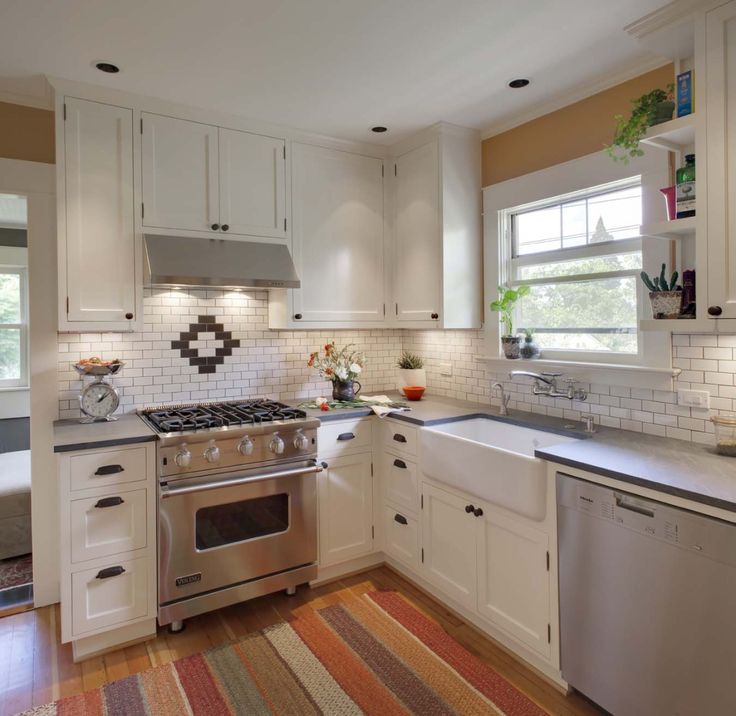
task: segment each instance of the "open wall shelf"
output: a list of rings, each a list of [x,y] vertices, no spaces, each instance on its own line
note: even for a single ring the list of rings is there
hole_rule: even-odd
[[[695,113],[691,114],[681,117],[650,127],[645,136],[641,139],[641,143],[663,148],[670,151],[681,152],[684,148],[695,145]]]

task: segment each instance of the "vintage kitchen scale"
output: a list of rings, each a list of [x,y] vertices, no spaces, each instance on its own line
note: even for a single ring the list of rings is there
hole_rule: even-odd
[[[100,421],[114,421],[118,418],[112,415],[119,406],[120,398],[118,390],[112,385],[111,377],[120,371],[124,364],[121,360],[107,363],[81,363],[75,364],[74,368],[83,378],[89,376],[95,378],[82,389],[79,397],[80,408],[83,416],[79,422],[88,423]]]

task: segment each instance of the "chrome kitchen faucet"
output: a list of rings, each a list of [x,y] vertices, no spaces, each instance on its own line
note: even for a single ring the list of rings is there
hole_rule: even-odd
[[[534,379],[534,385],[532,391],[534,395],[540,395],[555,398],[565,398],[569,400],[584,401],[587,399],[587,391],[581,388],[577,388],[575,379],[566,379],[567,389],[559,391],[556,380],[564,374],[560,373],[548,372],[537,373],[526,371],[511,371],[509,375],[512,379],[515,377],[528,377]]]

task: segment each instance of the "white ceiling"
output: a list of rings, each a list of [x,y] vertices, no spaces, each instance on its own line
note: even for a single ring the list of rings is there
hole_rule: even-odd
[[[40,73],[69,78],[341,137],[391,143],[410,132],[441,120],[484,129],[547,106],[554,98],[594,86],[601,78],[629,74],[653,61],[621,28],[664,4],[659,0],[311,0],[2,0],[0,31],[0,88],[10,86],[19,97],[24,87],[37,88]],[[92,66],[102,59],[120,65],[119,75],[103,75]],[[530,77],[531,87],[514,91],[505,87],[510,78]],[[392,130],[384,136],[369,133],[374,124],[385,124]],[[29,98],[39,90],[27,89]]]

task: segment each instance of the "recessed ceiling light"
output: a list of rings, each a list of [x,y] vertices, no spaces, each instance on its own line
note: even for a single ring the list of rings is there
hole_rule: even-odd
[[[101,71],[107,73],[115,74],[120,72],[120,68],[112,63],[104,62],[99,62],[95,64],[96,68]]]
[[[371,128],[371,131],[375,133],[383,133],[387,131],[387,127],[383,126],[375,126]]]
[[[509,87],[514,89],[526,87],[530,84],[530,80],[525,78],[518,78],[509,82],[508,85]]]

